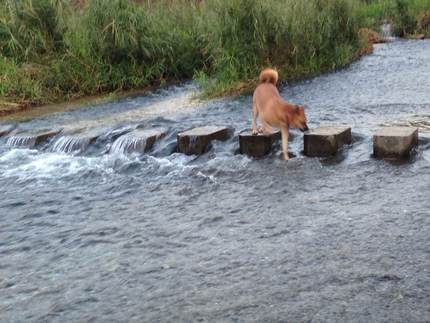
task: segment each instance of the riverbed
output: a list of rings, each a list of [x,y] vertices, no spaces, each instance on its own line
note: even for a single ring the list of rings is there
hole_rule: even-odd
[[[420,144],[410,160],[398,163],[372,158],[372,134],[383,124],[407,123],[411,120],[428,120],[430,113],[430,41],[399,41],[374,46],[376,51],[340,71],[281,87],[281,95],[291,102],[305,104],[310,128],[322,125],[348,125],[353,128],[354,143],[332,158],[308,158],[303,155],[303,135],[294,130],[289,149],[296,156],[288,162],[283,161],[280,144],[266,158],[254,159],[240,155],[237,134],[251,126],[251,96],[199,102],[194,99],[197,89],[191,82],[152,93],[62,112],[42,114],[29,120],[24,115],[1,121],[5,123],[16,122],[21,129],[29,130],[62,127],[97,129],[106,134],[83,151],[65,152],[56,146],[57,137],[35,148],[14,147],[7,144],[7,139],[0,139],[0,321],[9,322],[112,322],[429,322],[430,317],[430,135],[426,127],[420,128]],[[202,125],[225,125],[234,129],[235,136],[227,142],[215,142],[208,153],[199,157],[176,153],[176,134],[183,130]],[[148,154],[114,153],[110,151],[116,132],[137,127],[165,127],[169,132]]]

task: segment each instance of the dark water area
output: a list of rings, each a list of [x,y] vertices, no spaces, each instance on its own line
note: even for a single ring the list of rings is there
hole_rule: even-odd
[[[430,41],[397,41],[375,47],[375,52],[341,71],[285,86],[280,92],[288,101],[306,104],[310,128],[325,125],[349,125],[353,127],[354,143],[334,158],[308,158],[303,155],[303,136],[295,131],[289,149],[296,157],[284,163],[279,144],[271,155],[261,159],[252,159],[238,154],[238,132],[251,126],[251,96],[200,103],[192,100],[195,89],[192,83],[174,87],[145,96],[122,99],[111,103],[41,116],[19,124],[20,129],[71,128],[96,129],[104,134],[95,141],[85,142],[85,149],[62,152],[59,146],[60,135],[35,148],[12,147],[5,138],[0,140],[0,322],[384,322],[430,322],[430,137],[425,126],[421,130],[421,143],[411,160],[399,164],[372,158],[372,134],[381,125],[430,118]],[[198,158],[175,153],[176,133],[200,125],[227,125],[234,129],[236,136],[226,142],[216,142],[208,153]],[[163,127],[169,132],[148,154],[126,154],[109,151],[119,134],[137,128]]]

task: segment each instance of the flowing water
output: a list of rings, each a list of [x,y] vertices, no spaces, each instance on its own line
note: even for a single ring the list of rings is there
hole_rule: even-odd
[[[18,147],[22,146],[24,147],[29,146],[34,144],[34,137],[28,136],[22,135],[24,136],[11,136],[7,138],[6,145],[13,147]]]
[[[286,100],[306,104],[310,127],[347,124],[353,127],[354,143],[334,158],[309,158],[302,156],[303,140],[301,133],[294,135],[289,148],[296,158],[283,162],[279,144],[271,155],[261,159],[252,159],[238,154],[238,132],[251,127],[251,97],[245,97],[198,103],[191,99],[196,89],[191,83],[143,96],[123,99],[110,103],[44,115],[18,124],[25,131],[50,127],[103,128],[105,134],[83,145],[65,142],[60,150],[61,134],[32,149],[13,146],[8,138],[0,140],[0,321],[5,322],[195,322],[430,322],[430,137],[422,126],[420,145],[411,160],[396,163],[372,159],[372,134],[381,124],[406,123],[413,119],[428,123],[430,112],[430,41],[396,41],[376,46],[375,52],[341,71],[285,86],[281,91]],[[195,126],[226,125],[234,128],[236,136],[226,142],[215,142],[209,153],[197,158],[176,153],[176,133]],[[137,128],[146,128],[163,127],[168,133],[147,153],[124,154],[125,148],[110,149],[119,137]]]

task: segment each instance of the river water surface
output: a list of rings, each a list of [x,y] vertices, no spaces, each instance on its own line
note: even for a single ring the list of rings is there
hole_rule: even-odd
[[[34,149],[7,145],[7,138],[0,140],[0,322],[120,322],[411,322],[430,322],[430,137],[422,127],[420,146],[410,161],[396,163],[372,158],[372,135],[379,125],[429,119],[430,113],[430,41],[397,41],[375,47],[375,52],[341,71],[282,87],[282,95],[289,101],[306,104],[310,127],[347,124],[353,127],[354,143],[334,158],[320,159],[303,157],[303,136],[296,131],[289,148],[296,157],[284,163],[279,144],[272,154],[262,159],[253,159],[239,155],[237,133],[251,125],[251,97],[245,97],[198,103],[192,100],[195,89],[191,83],[173,87],[144,96],[126,98],[110,103],[43,115],[18,123],[21,129],[69,127],[95,129],[105,134],[83,150],[65,153],[59,144],[60,136]],[[200,125],[226,125],[234,129],[236,135],[228,142],[216,142],[208,153],[198,158],[175,153],[176,133]],[[109,150],[116,135],[138,126],[168,128],[168,134],[147,154],[125,154]]]

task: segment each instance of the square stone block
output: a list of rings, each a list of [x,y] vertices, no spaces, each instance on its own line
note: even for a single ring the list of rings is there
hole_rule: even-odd
[[[342,146],[347,144],[351,144],[352,140],[352,135],[350,127],[321,127],[308,131],[310,132],[304,134],[304,152],[306,156],[313,157],[323,157],[333,155],[335,155]]]
[[[254,136],[251,131],[245,131],[239,134],[240,153],[248,155],[252,157],[262,157],[270,153],[272,149],[273,143],[281,139],[281,131],[276,131],[270,135],[259,134]]]
[[[391,159],[404,158],[409,156],[413,148],[418,145],[418,128],[408,127],[384,127],[377,131],[373,137],[374,149],[374,156],[378,158],[384,158]]]
[[[218,140],[223,141],[227,140],[231,137],[231,133],[230,129],[226,127],[210,126],[205,126],[192,129],[178,134],[177,139],[178,147],[178,151],[187,155],[199,155],[203,154],[208,150],[210,143],[214,140]]]

